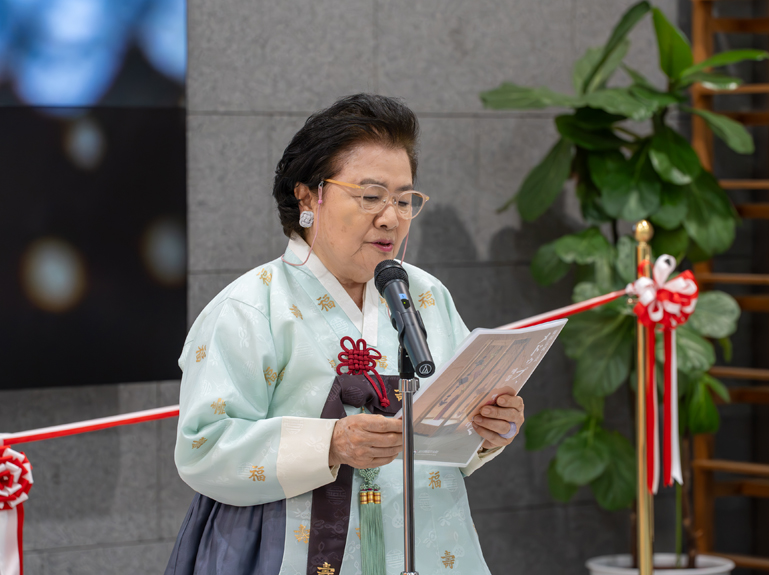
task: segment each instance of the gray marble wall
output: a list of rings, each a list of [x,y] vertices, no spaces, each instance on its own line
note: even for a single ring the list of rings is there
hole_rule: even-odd
[[[422,128],[419,187],[433,198],[428,212],[416,221],[407,258],[444,280],[469,327],[491,327],[569,303],[567,282],[544,290],[532,281],[527,267],[537,246],[579,226],[576,203],[566,198],[536,224],[523,224],[515,212],[494,213],[554,141],[553,112],[491,112],[482,110],[477,93],[508,80],[571,92],[570,65],[587,47],[601,44],[630,0],[287,0],[267,2],[189,0],[189,322],[215,293],[243,272],[280,254],[286,245],[270,195],[273,170],[289,139],[310,113],[347,94],[366,90],[401,97],[418,113]],[[172,460],[174,421],[164,421],[24,446],[35,467],[36,483],[27,506],[26,574],[161,573],[192,494],[176,475]],[[521,439],[491,465],[468,480],[474,519],[492,573],[581,574],[587,556],[628,550],[627,514],[602,512],[584,490],[568,506],[551,501],[544,474],[551,452],[526,452]],[[4,432],[176,403],[178,381],[0,393],[0,419]],[[572,366],[557,347],[523,392],[528,412],[571,405],[569,384]],[[630,63],[660,81],[651,26],[647,22],[634,33]],[[661,500],[659,548],[672,548],[669,497]],[[616,398],[608,411],[615,422],[627,425],[628,413],[625,398]],[[656,2],[674,19],[678,16],[676,0]]]

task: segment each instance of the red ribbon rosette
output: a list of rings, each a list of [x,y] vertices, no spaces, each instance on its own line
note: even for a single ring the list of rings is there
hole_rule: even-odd
[[[675,269],[676,261],[672,256],[664,255],[658,258],[654,265],[652,278],[642,277],[627,286],[626,293],[639,296],[634,311],[642,324],[649,328],[648,333],[647,378],[646,386],[647,410],[646,430],[647,434],[647,445],[654,446],[647,451],[647,484],[650,491],[656,494],[659,481],[659,443],[657,417],[657,390],[655,380],[655,365],[654,356],[656,327],[660,325],[664,339],[665,358],[664,373],[664,407],[663,438],[665,449],[663,460],[664,472],[664,486],[670,486],[675,479],[679,484],[683,484],[678,433],[678,397],[675,329],[686,322],[695,309],[698,293],[698,287],[692,272],[686,271],[668,281],[669,276]]]
[[[0,573],[11,575],[23,575],[23,543],[24,503],[27,499],[33,482],[31,464],[25,455],[0,444],[0,549],[4,550],[0,555]]]

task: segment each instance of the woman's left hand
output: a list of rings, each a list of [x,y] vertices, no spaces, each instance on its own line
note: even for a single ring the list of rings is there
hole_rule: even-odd
[[[509,445],[519,432],[524,421],[524,402],[511,387],[504,387],[496,399],[496,404],[484,406],[478,415],[473,418],[473,426],[475,430],[485,440],[481,446],[487,449]],[[511,435],[508,439],[503,435]],[[514,433],[512,425],[516,427]]]

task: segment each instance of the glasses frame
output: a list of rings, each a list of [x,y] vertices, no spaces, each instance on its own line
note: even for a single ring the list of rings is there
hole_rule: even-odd
[[[386,187],[379,184],[371,184],[359,185],[326,178],[324,182],[335,184],[344,187],[363,190],[373,186],[385,189],[388,194],[388,198],[387,202],[383,203],[382,208],[376,212],[365,210],[359,196],[359,203],[364,212],[372,214],[379,214],[386,209],[387,205],[393,205],[399,218],[406,220],[414,220],[424,208],[424,206],[430,198],[425,193],[413,190],[396,193],[391,192]],[[392,200],[394,197],[396,202],[405,194],[412,194],[417,193],[424,198],[424,202],[420,210],[415,216],[409,217],[405,217],[400,211],[397,206]]]

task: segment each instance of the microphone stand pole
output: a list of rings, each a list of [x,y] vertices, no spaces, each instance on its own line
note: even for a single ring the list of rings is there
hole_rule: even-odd
[[[413,414],[413,395],[419,388],[419,381],[416,377],[411,359],[402,344],[399,348],[399,367],[400,389],[402,396],[403,452],[403,480],[404,524],[404,549],[405,569],[401,575],[418,575],[415,566],[414,492],[414,457]]]

